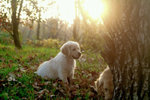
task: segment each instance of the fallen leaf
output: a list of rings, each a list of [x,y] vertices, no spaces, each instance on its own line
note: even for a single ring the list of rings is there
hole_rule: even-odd
[[[20,71],[22,72],[26,72],[25,68],[24,67],[20,67]]]
[[[41,98],[44,93],[48,93],[50,92],[46,89],[44,89],[38,92],[38,98]]]
[[[15,76],[16,78],[15,74],[11,73],[8,74],[9,76],[7,80],[10,81],[16,81]]]

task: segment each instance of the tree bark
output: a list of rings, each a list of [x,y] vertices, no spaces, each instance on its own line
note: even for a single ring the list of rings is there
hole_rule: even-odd
[[[23,2],[23,0],[22,0],[20,4],[20,8],[18,13],[18,17],[17,14],[17,4],[18,6],[17,0],[13,0],[11,1],[12,9],[12,28],[13,34],[12,34],[15,46],[19,49],[21,49],[22,48],[19,36],[18,28],[19,24],[21,10]]]
[[[77,23],[75,18],[73,26],[73,39],[76,40],[77,40]]]
[[[28,33],[27,37],[30,41],[31,37],[32,34],[30,33],[32,33],[34,24],[34,20],[31,20],[31,24],[29,28],[30,28],[30,29]]]
[[[79,18],[78,14],[79,10],[78,12],[79,6],[78,8],[79,2],[79,0],[75,0],[75,17],[73,27],[73,39],[77,41],[79,40],[78,37],[78,32],[79,28],[78,30],[79,26],[79,20],[78,16]]]
[[[39,10],[39,16],[37,29],[37,40],[41,39],[40,38],[40,28],[41,16],[41,10]]]
[[[149,54],[150,48],[150,13],[149,15],[150,9],[150,1],[146,0],[114,0],[108,3],[111,8],[109,9],[108,15],[103,16],[103,18],[104,24],[107,30],[107,33],[106,33],[104,38],[105,42],[104,46],[104,50],[102,53],[102,55],[109,66],[113,74],[114,84],[115,87],[114,92],[113,100],[150,100],[150,52]],[[109,15],[110,12],[111,15]]]

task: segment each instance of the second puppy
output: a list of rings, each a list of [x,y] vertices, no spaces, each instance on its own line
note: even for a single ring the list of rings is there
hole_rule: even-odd
[[[113,81],[113,76],[109,67],[108,67],[100,74],[99,78],[95,81],[95,88],[99,95],[101,95],[105,97],[105,99],[103,100],[112,100],[113,92],[114,88]]]

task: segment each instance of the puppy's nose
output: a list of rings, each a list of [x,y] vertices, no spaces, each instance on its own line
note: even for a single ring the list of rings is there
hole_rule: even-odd
[[[81,52],[78,52],[78,55],[81,56]]]

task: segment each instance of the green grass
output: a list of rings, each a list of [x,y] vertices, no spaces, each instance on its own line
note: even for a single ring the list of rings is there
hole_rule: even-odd
[[[51,98],[56,99],[65,99],[69,98],[76,99],[82,99],[99,98],[99,96],[91,90],[90,86],[92,85],[93,86],[94,85],[94,81],[98,78],[99,74],[104,68],[100,62],[101,58],[100,54],[98,53],[91,53],[93,52],[87,50],[85,53],[83,53],[85,61],[77,61],[77,68],[75,71],[75,79],[73,80],[73,84],[71,85],[69,90],[68,90],[63,82],[56,80],[44,80],[42,79],[38,76],[33,73],[37,70],[37,69],[40,63],[44,61],[48,60],[52,57],[53,57],[59,52],[59,48],[36,47],[35,46],[23,45],[23,49],[22,50],[18,50],[12,45],[3,43],[1,44],[0,45],[0,98],[5,99],[47,99]],[[11,80],[10,78],[14,78],[16,80]]]

